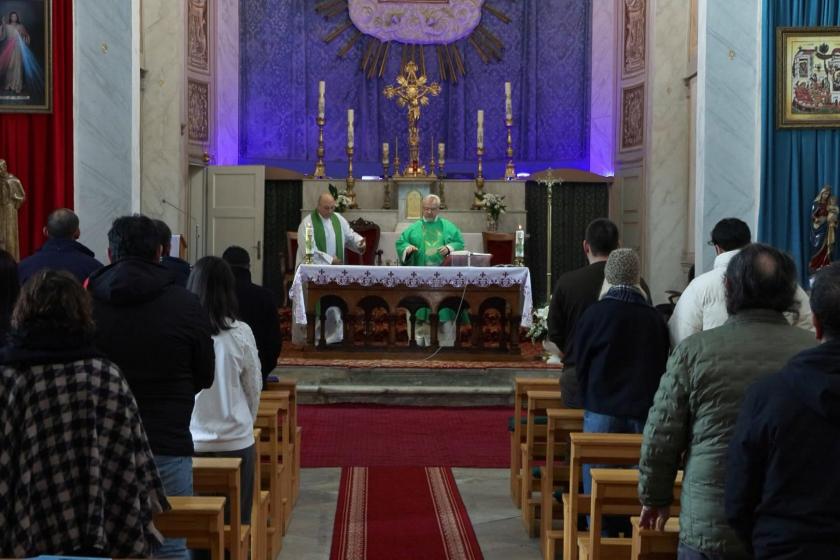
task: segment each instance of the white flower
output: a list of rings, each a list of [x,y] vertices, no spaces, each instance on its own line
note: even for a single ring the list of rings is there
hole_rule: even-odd
[[[547,335],[548,329],[547,321],[548,319],[549,306],[547,305],[536,309],[532,313],[532,324],[526,336],[534,342],[543,338]]]

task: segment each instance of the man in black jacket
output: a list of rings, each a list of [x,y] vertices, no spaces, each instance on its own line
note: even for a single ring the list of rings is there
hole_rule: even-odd
[[[726,517],[738,536],[758,560],[804,560],[840,557],[840,480],[835,470],[840,463],[840,320],[840,262],[823,269],[817,274],[810,301],[817,338],[823,343],[793,357],[781,371],[761,379],[747,391],[729,447],[725,499]]]
[[[255,338],[260,360],[264,387],[268,376],[276,366],[282,343],[279,326],[279,321],[275,297],[271,291],[255,284],[251,280],[249,253],[244,248],[237,246],[231,246],[224,251],[222,257],[230,266],[236,280],[236,293],[239,305],[239,318],[251,328]]]
[[[87,284],[93,298],[94,319],[97,327],[95,345],[121,369],[134,395],[167,496],[192,495],[192,456],[194,451],[190,428],[195,394],[214,382],[214,355],[209,318],[194,294],[175,284],[172,275],[159,263],[161,248],[155,223],[148,217],[136,215],[117,218],[108,233],[109,245],[108,254],[112,264],[94,273]],[[159,555],[165,557],[186,557],[185,543],[168,539]]]
[[[18,275],[21,284],[25,283],[31,276],[44,269],[59,270],[66,270],[75,276],[80,282],[84,282],[89,275],[103,266],[94,256],[94,252],[76,240],[80,237],[79,218],[72,210],[62,208],[54,211],[48,216],[43,232],[47,240],[37,252],[21,261],[18,267]]]

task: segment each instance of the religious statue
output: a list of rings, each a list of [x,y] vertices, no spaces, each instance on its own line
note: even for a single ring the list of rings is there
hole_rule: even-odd
[[[0,248],[10,253],[15,259],[19,260],[18,212],[25,199],[25,192],[21,183],[16,177],[8,172],[5,160],[0,159]]]
[[[419,155],[419,148],[420,144],[418,123],[420,116],[420,107],[428,105],[430,96],[436,96],[440,94],[441,88],[437,81],[427,85],[427,77],[423,75],[417,76],[417,66],[413,61],[409,61],[404,68],[403,73],[396,78],[397,86],[388,85],[384,90],[384,94],[388,100],[396,97],[397,105],[402,108],[408,107],[407,115],[409,138],[409,162],[404,174],[408,176],[415,176],[425,175],[425,168],[420,164]],[[398,168],[394,175],[400,174]]]
[[[809,272],[814,273],[831,263],[835,244],[839,211],[837,203],[837,197],[832,194],[830,185],[824,185],[812,203],[811,212],[811,218],[810,239],[812,247],[816,252],[809,262]]]

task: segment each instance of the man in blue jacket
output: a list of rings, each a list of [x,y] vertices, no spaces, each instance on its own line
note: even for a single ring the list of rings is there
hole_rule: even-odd
[[[73,211],[66,208],[54,210],[48,217],[43,232],[47,240],[37,252],[21,261],[18,268],[19,279],[21,284],[25,283],[31,276],[44,269],[65,270],[71,273],[82,283],[94,272],[104,266],[96,259],[93,252],[85,246],[76,240],[80,237],[79,218]]]
[[[803,351],[791,358],[781,371],[758,381],[748,389],[729,447],[725,493],[725,506],[727,519],[747,549],[759,560],[799,560],[840,557],[840,478],[835,470],[840,463],[840,319],[840,262],[821,269],[816,278],[810,300],[817,337],[823,344]]]

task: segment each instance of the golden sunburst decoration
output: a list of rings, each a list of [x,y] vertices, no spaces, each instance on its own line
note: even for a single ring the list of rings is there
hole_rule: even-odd
[[[382,41],[372,36],[366,35],[356,27],[350,19],[348,0],[322,0],[314,6],[316,12],[327,20],[343,16],[343,20],[330,30],[323,40],[329,44],[350,32],[339,48],[337,55],[344,59],[361,39],[365,43],[361,50],[360,69],[368,79],[382,77],[392,50],[392,43],[400,45],[400,68],[404,68],[408,61],[414,61],[421,75],[426,75],[426,47],[433,48],[438,64],[440,80],[457,82],[459,78],[466,75],[465,61],[458,43],[463,41],[476,51],[483,63],[488,64],[497,62],[502,60],[505,48],[503,41],[480,21],[467,38],[447,44],[427,45],[402,43],[395,41]],[[505,12],[485,1],[482,10],[505,24],[511,24],[511,19]]]

